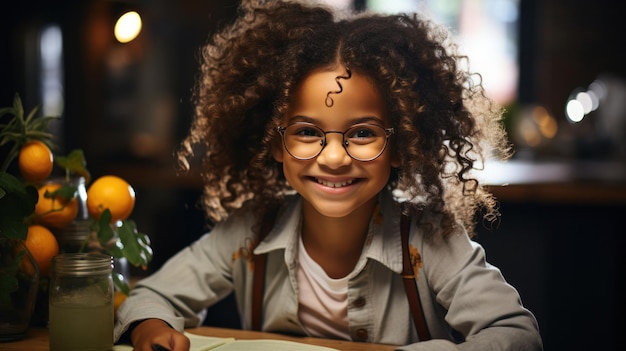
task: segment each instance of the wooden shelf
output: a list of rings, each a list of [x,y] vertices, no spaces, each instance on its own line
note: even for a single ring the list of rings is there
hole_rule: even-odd
[[[585,183],[568,182],[566,183],[551,183],[517,184],[497,186],[489,186],[488,190],[494,194],[499,202],[539,202],[546,203],[593,204],[597,205],[606,204],[619,204],[626,205],[626,185],[620,184]]]
[[[626,204],[626,166],[620,163],[612,162],[536,162],[510,161],[505,163],[488,164],[478,177],[484,182],[499,201],[528,202],[577,203],[584,204]]]

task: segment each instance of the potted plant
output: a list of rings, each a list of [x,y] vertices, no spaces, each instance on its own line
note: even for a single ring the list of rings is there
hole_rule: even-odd
[[[128,207],[124,216],[119,216],[113,206],[104,202],[86,212],[86,195],[92,182],[82,150],[73,150],[67,156],[59,155],[53,156],[50,150],[54,150],[53,135],[47,132],[49,122],[59,117],[37,117],[37,107],[25,115],[20,96],[16,94],[12,106],[0,109],[0,153],[0,158],[0,191],[0,340],[21,338],[32,319],[33,306],[47,311],[47,295],[48,275],[47,268],[42,272],[40,268],[51,259],[51,255],[64,250],[63,243],[59,248],[58,234],[78,220],[81,224],[79,251],[97,250],[137,267],[146,267],[152,258],[149,236],[138,231],[135,222],[128,218]],[[45,255],[29,247],[29,229],[35,226],[47,228],[40,231],[45,233],[48,228],[54,237],[46,239],[52,244],[46,246]],[[113,275],[117,293],[127,295],[130,289],[127,277],[119,273]],[[50,187],[52,163],[64,171],[64,176],[55,179],[55,187]],[[32,288],[42,301],[32,302]],[[78,206],[83,207],[84,216],[78,216]],[[134,207],[134,191],[132,191],[132,202],[127,206]],[[19,166],[19,172],[13,167],[17,159]]]

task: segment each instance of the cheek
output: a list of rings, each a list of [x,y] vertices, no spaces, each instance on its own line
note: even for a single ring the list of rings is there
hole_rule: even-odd
[[[385,155],[385,156],[377,166],[376,170],[372,170],[380,175],[379,181],[382,183],[387,184],[392,173],[392,168],[399,168],[400,164],[393,155]]]
[[[386,162],[390,168],[399,168],[401,164],[401,158],[399,153],[395,152],[395,148],[391,145],[387,145],[387,147],[381,158],[384,158],[384,162]]]
[[[300,183],[298,175],[302,168],[296,163],[291,162],[288,159],[284,162],[279,165],[281,166],[283,175],[288,184],[297,191],[300,189]]]
[[[378,169],[377,174],[381,175],[378,179],[381,184],[384,185],[388,183],[391,174],[391,170],[392,164],[388,163],[384,163],[386,164],[380,166]]]

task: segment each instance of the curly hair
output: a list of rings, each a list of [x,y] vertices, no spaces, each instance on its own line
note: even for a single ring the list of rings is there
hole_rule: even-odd
[[[328,8],[289,1],[243,1],[239,8],[240,15],[234,22],[210,38],[201,50],[201,66],[194,92],[195,117],[188,136],[183,140],[178,155],[180,165],[188,170],[195,153],[202,152],[202,171],[204,182],[203,206],[212,221],[220,221],[245,205],[253,207],[261,221],[269,208],[276,207],[291,189],[285,180],[281,165],[274,160],[271,151],[279,137],[276,131],[296,87],[311,72],[340,62],[372,80],[386,101],[390,122],[396,131],[390,147],[400,161],[400,167],[393,170],[388,186],[401,193],[414,216],[427,211],[438,214],[444,235],[461,222],[472,236],[477,210],[481,209],[483,218],[493,222],[499,215],[495,199],[471,173],[489,157],[508,158],[509,148],[500,120],[503,112],[486,95],[478,74],[471,73],[463,63],[468,58],[459,54],[446,29],[417,14],[337,13]]]

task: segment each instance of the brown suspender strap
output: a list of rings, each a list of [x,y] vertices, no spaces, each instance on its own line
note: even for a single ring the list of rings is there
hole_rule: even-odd
[[[419,341],[431,340],[431,337],[425,321],[418,292],[415,274],[411,263],[409,247],[410,218],[403,214],[401,218],[401,235],[403,262],[403,268],[402,275],[413,319],[418,335]]]
[[[426,341],[431,339],[422,310],[414,274],[413,267],[410,261],[409,242],[410,219],[407,215],[402,215],[401,220],[401,239],[402,245],[403,267],[402,275],[412,315],[418,335],[420,341]],[[264,279],[266,267],[266,254],[254,255],[253,289],[252,294],[252,330],[261,331],[262,304],[264,289]],[[260,237],[263,238],[267,235],[273,226],[274,218],[268,216],[264,222]]]
[[[262,325],[262,311],[266,265],[267,254],[262,254],[260,255],[253,255],[254,268],[253,277],[252,306],[252,330],[261,331]],[[272,229],[277,216],[278,208],[274,207],[269,210],[265,215],[259,235],[259,242],[263,240]]]

